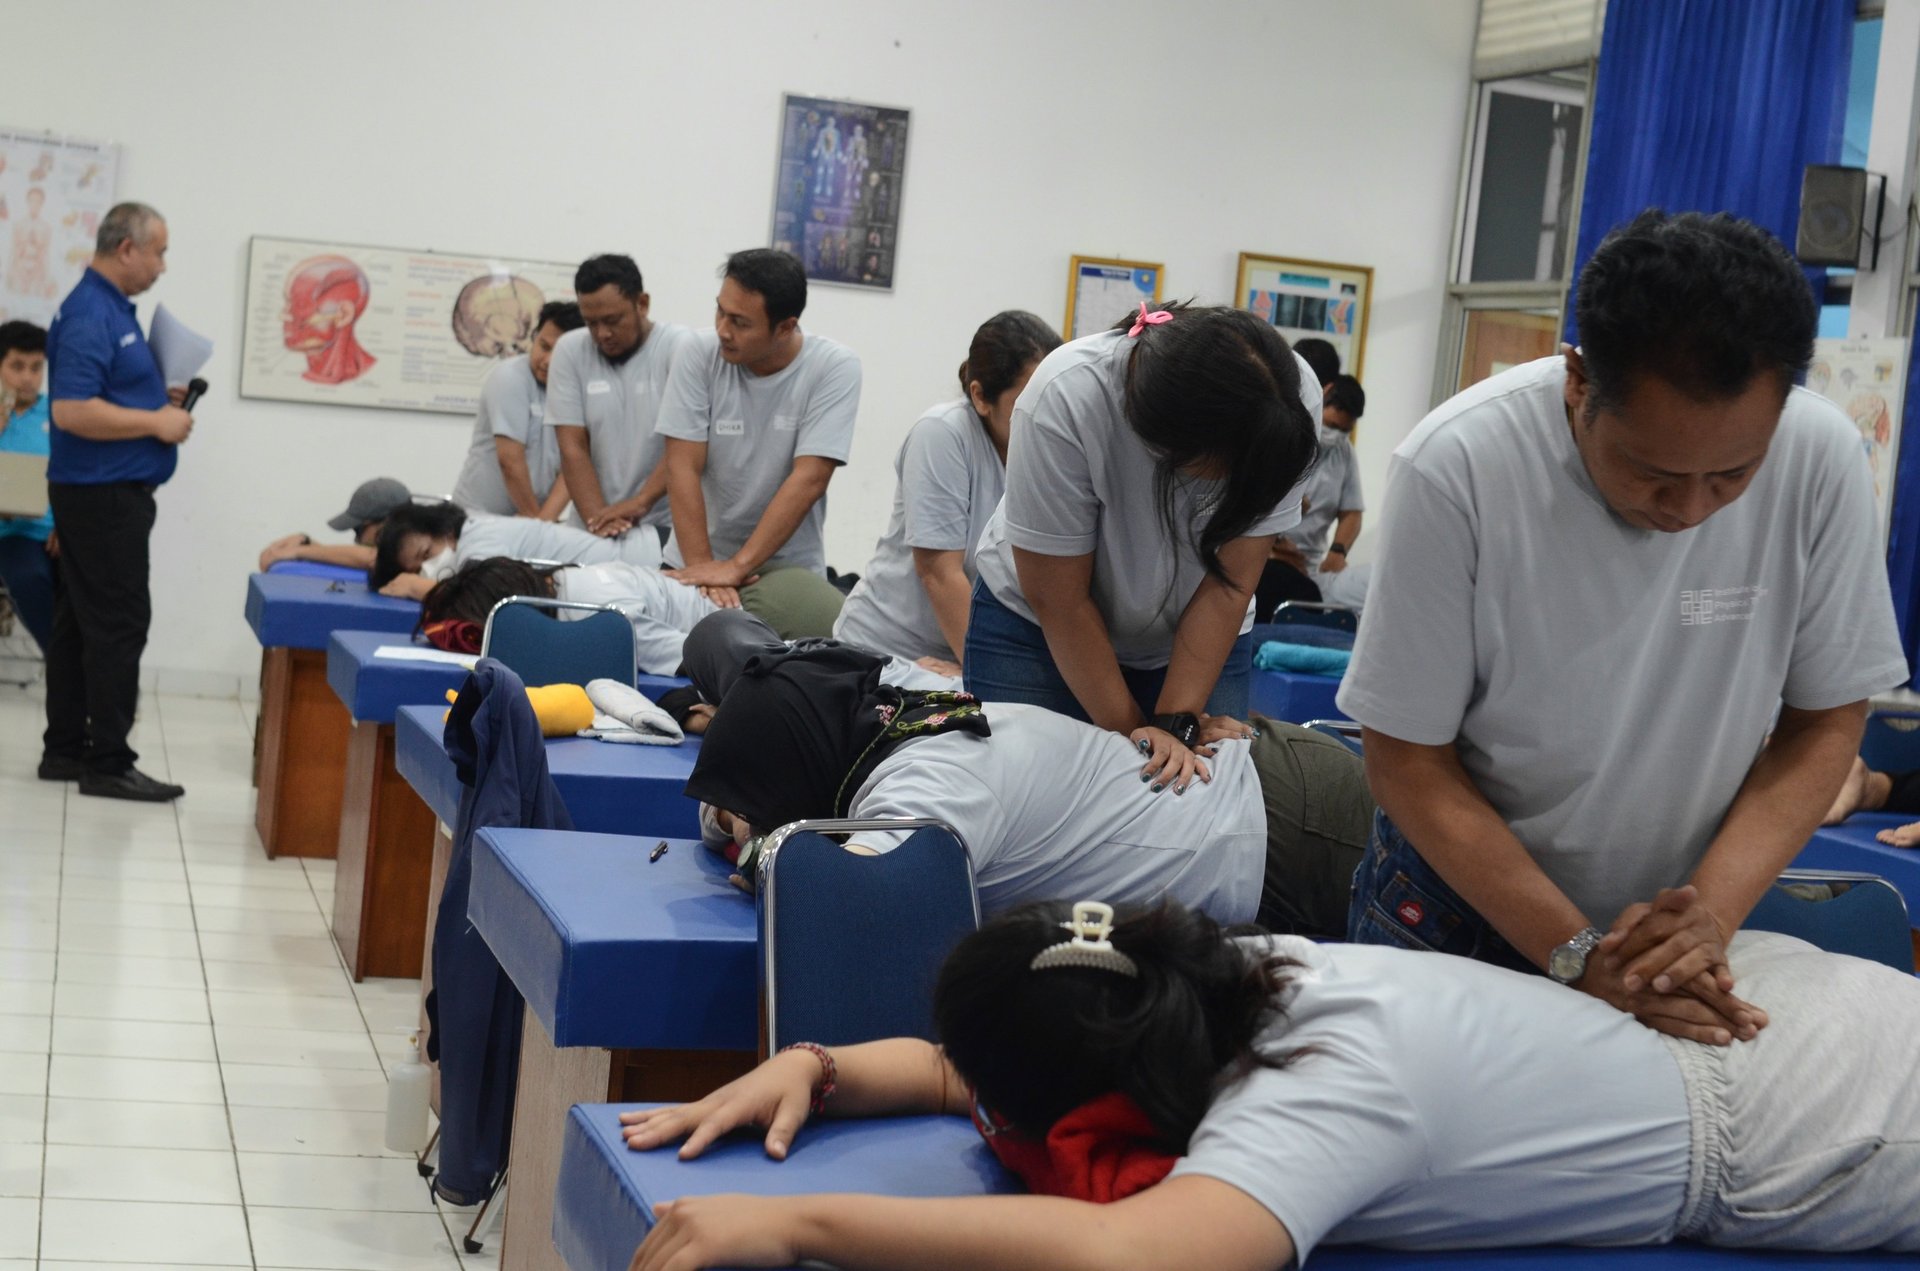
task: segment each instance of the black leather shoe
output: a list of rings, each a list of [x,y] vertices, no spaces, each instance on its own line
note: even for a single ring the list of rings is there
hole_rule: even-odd
[[[84,760],[49,754],[42,757],[38,770],[38,777],[42,780],[60,782],[77,781],[89,774],[92,770]]]
[[[167,802],[182,796],[185,790],[182,786],[161,782],[135,769],[130,769],[123,773],[115,774],[88,773],[79,779],[79,792],[83,795],[146,802]]]

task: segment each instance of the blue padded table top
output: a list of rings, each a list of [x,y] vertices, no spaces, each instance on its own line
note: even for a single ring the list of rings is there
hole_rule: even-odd
[[[1858,813],[1840,825],[1819,828],[1792,864],[1798,868],[1845,870],[1875,874],[1887,879],[1905,899],[1911,922],[1920,929],[1920,849],[1895,848],[1875,841],[1876,832],[1920,819],[1910,815],[1879,813]]]
[[[392,723],[397,709],[405,705],[444,704],[446,691],[459,689],[469,672],[463,667],[447,663],[414,661],[377,657],[379,648],[410,643],[408,636],[388,631],[334,631],[327,646],[327,681],[355,721]]]
[[[698,804],[682,792],[700,750],[700,738],[691,735],[674,747],[610,743],[574,737],[550,739],[546,747],[550,772],[578,831],[698,838]],[[444,744],[445,705],[405,705],[394,712],[396,766],[403,777],[444,823],[455,824],[462,789]],[[659,681],[642,676],[641,688],[650,694]]]
[[[368,570],[310,561],[287,560],[275,562],[267,571],[270,575],[312,577],[357,584],[364,588],[368,580]]]
[[[594,1046],[612,1049],[755,1049],[758,1043],[757,934],[754,901],[727,882],[730,866],[695,840],[674,838],[658,861],[648,860],[660,838],[528,829],[486,829],[476,835],[468,915],[557,1047]]]
[[[1347,719],[1334,702],[1341,680],[1335,677],[1255,668],[1251,673],[1249,700],[1251,710],[1281,721],[1301,724],[1320,719]]]
[[[385,597],[367,589],[364,582],[348,583],[298,575],[254,573],[250,576],[244,614],[263,648],[325,649],[333,630],[361,630],[410,634],[418,622],[421,607],[416,601]]]
[[[768,1160],[757,1135],[723,1139],[698,1160],[681,1163],[671,1147],[643,1153],[627,1150],[619,1134],[618,1113],[652,1104],[576,1105],[568,1114],[554,1208],[553,1239],[571,1271],[624,1271],[638,1243],[651,1226],[653,1204],[690,1196],[735,1193],[766,1195],[849,1192],[894,1196],[971,1196],[1019,1190],[965,1119],[934,1116],[816,1122],[802,1131],[785,1163]],[[1912,1256],[1763,1253],[1680,1245],[1611,1249],[1560,1247],[1419,1253],[1323,1245],[1310,1258],[1315,1271],[1464,1271],[1471,1267],[1537,1271],[1737,1271],[1781,1267],[1842,1271],[1865,1266],[1913,1266]]]

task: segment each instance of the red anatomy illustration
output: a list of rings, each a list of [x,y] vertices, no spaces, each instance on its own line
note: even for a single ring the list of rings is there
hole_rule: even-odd
[[[308,365],[303,378],[316,383],[338,384],[353,380],[377,362],[354,337],[353,327],[370,300],[370,285],[364,271],[350,259],[336,255],[321,255],[300,262],[287,277],[283,315],[283,338],[286,349],[306,354]]]

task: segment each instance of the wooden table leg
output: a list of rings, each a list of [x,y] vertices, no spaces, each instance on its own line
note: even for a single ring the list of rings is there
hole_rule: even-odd
[[[319,650],[272,648],[265,650],[260,723],[261,755],[255,824],[269,859],[281,856],[333,858],[337,850],[350,718],[326,681],[326,654]]]
[[[356,981],[368,977],[416,978],[421,974],[436,817],[396,770],[394,725],[360,721],[353,723],[345,765],[344,796],[340,817],[332,933]]]

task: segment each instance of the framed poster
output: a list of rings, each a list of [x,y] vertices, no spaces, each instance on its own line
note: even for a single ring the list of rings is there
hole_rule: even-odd
[[[1250,310],[1279,329],[1289,342],[1313,336],[1330,342],[1339,353],[1343,372],[1362,377],[1373,270],[1367,266],[1274,257],[1242,252],[1239,257],[1235,305]]]
[[[1125,314],[1136,311],[1143,301],[1151,306],[1161,299],[1164,264],[1104,258],[1073,256],[1070,263],[1065,324],[1062,328],[1068,341],[1112,327]]]
[[[910,113],[907,109],[791,94],[784,94],[770,246],[799,256],[810,281],[891,291],[895,271]]]
[[[244,397],[470,415],[477,409],[482,381],[499,360],[526,351],[535,332],[538,312],[546,301],[573,299],[574,265],[256,236],[250,239],[240,393]]]
[[[1814,356],[1807,373],[1806,386],[1839,406],[1859,432],[1860,443],[1872,476],[1883,545],[1889,535],[1897,456],[1899,452],[1906,371],[1907,341],[1899,338],[1857,339],[1816,339]]]
[[[93,255],[100,220],[115,203],[119,149],[117,145],[0,128],[0,244],[4,244],[4,261],[0,271],[0,320],[24,319],[46,326],[62,298],[76,284]]]

